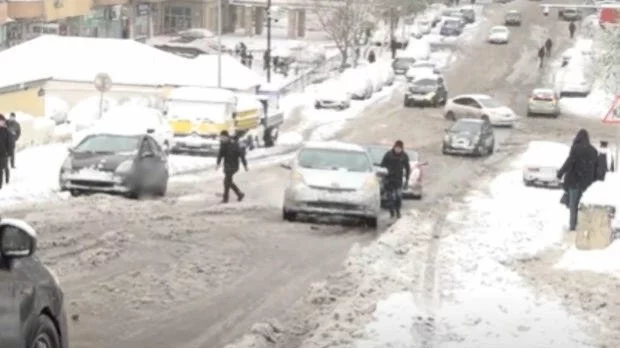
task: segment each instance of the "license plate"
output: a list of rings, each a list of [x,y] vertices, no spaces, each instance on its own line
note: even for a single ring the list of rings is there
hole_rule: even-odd
[[[111,181],[113,180],[113,176],[111,173],[94,170],[83,170],[73,175],[73,179],[83,180],[98,181]]]

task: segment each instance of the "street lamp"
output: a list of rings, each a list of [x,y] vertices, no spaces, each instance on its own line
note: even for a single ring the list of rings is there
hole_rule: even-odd
[[[266,59],[267,79],[268,84],[271,80],[271,24],[272,20],[271,13],[271,4],[272,4],[271,0],[267,0],[266,14],[267,16],[267,44]]]
[[[220,88],[222,87],[222,16],[222,0],[217,0],[217,15],[218,19],[217,21],[218,43],[218,47],[217,68],[217,87]]]

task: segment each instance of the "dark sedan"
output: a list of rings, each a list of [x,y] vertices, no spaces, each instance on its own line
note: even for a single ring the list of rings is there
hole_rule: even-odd
[[[149,135],[92,134],[86,137],[78,145],[71,149],[69,154],[62,166],[59,180],[61,191],[69,191],[74,197],[82,194],[100,192],[104,193],[121,194],[131,198],[137,198],[144,194],[153,194],[157,196],[164,196],[166,192],[169,174],[167,156],[157,142]]]
[[[35,230],[23,221],[15,219],[1,219],[0,224],[0,348],[68,348],[68,333],[66,315],[64,309],[64,295],[59,285],[56,276],[34,255],[37,243],[37,236]]]
[[[504,23],[507,26],[521,26],[522,22],[522,15],[519,11],[515,10],[511,10],[505,14],[505,18]]]
[[[442,154],[467,154],[480,156],[493,154],[494,150],[495,142],[493,129],[491,125],[487,120],[467,118],[463,118],[455,122],[452,127],[446,129],[443,141],[442,150]]]
[[[445,105],[448,98],[448,94],[442,79],[437,76],[433,77],[421,78],[410,83],[404,97],[404,106],[406,107],[418,105],[430,105],[436,107],[440,105]]]

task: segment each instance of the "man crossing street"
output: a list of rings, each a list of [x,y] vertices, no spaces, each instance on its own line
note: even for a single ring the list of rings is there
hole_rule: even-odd
[[[391,217],[401,218],[402,193],[402,189],[407,186],[408,182],[407,181],[410,175],[411,171],[410,163],[408,155],[404,151],[404,145],[401,140],[397,140],[391,150],[385,153],[380,166],[387,169],[388,173],[384,179],[384,185],[388,198],[388,203]]]
[[[224,163],[224,172],[223,191],[222,203],[228,203],[229,199],[229,193],[231,188],[236,195],[238,201],[242,201],[245,195],[236,185],[233,180],[233,176],[239,171],[240,163],[242,163],[246,171],[248,171],[247,161],[245,155],[245,148],[239,144],[237,139],[233,137],[226,131],[222,131],[220,134],[220,147],[216,164],[216,170],[219,170],[222,160]]]

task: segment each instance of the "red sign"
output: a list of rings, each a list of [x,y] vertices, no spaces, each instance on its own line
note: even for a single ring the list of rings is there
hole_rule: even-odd
[[[620,9],[616,8],[602,8],[599,13],[599,23],[601,24],[608,23],[613,23],[611,24],[619,23],[620,25]]]
[[[609,110],[606,114],[602,121],[605,123],[620,123],[620,95],[617,95],[611,106]]]

